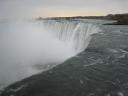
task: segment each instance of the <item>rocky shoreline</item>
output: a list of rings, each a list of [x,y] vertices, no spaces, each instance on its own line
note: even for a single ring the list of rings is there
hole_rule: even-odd
[[[112,20],[116,20],[117,22],[111,24],[114,25],[128,25],[128,14],[117,14],[113,15],[111,14],[107,16],[110,18],[108,19]]]

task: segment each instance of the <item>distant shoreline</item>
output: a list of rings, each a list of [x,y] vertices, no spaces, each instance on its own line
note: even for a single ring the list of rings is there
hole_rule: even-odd
[[[128,13],[124,14],[110,14],[106,16],[81,16],[67,17],[49,17],[45,18],[41,17],[36,18],[36,20],[61,20],[59,19],[68,20],[81,19],[93,19],[106,20],[115,20],[117,21],[113,23],[109,23],[105,25],[128,25]]]

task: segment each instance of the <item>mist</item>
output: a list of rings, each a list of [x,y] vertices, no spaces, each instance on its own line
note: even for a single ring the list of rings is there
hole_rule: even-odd
[[[67,44],[59,40],[53,35],[52,35],[51,31],[47,29],[47,31],[43,26],[43,24],[39,23],[30,22],[20,21],[12,21],[10,22],[5,22],[1,24],[2,26],[2,28],[0,30],[0,54],[0,83],[4,83],[8,84],[17,80],[23,79],[24,78],[33,74],[35,74],[43,70],[44,69],[40,70],[37,68],[33,66],[38,65],[40,66],[44,64],[51,64],[55,65],[60,63],[76,54],[74,52]]]
[[[52,35],[51,36],[50,30],[45,31],[47,30],[43,27],[43,24],[36,23],[32,21],[27,21],[32,18],[34,9],[35,9],[35,6],[33,6],[32,2],[26,1],[28,2],[17,0],[8,1],[10,0],[3,0],[5,1],[1,1],[0,6],[0,52],[0,87],[5,86],[14,82],[22,79],[29,76],[40,72],[44,70],[40,70],[34,65],[53,64],[59,64],[59,63],[64,61],[66,58],[70,57],[70,53],[68,48],[66,47],[64,48],[65,45],[59,41]]]

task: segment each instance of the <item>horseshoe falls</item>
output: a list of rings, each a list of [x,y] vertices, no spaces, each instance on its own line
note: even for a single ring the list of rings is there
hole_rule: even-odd
[[[42,21],[16,21],[0,22],[0,37],[1,35],[0,42],[1,46],[0,51],[0,84],[1,86],[5,86],[14,82],[30,76],[52,68],[57,65],[60,64],[66,60],[78,54],[86,49],[92,37],[92,35],[97,33],[100,31],[98,25],[90,23],[86,23],[79,21],[71,21],[59,20],[61,21],[53,20],[44,20]]]
[[[85,50],[87,47],[92,37],[91,35],[99,32],[100,30],[98,26],[95,25],[97,24],[88,23],[84,23],[80,21],[74,22],[76,21],[61,21],[59,22],[51,20],[48,20],[45,26],[47,27],[47,29],[53,30],[52,34],[60,41],[63,43],[65,43],[68,48],[69,46],[71,50],[69,51],[73,51],[74,55],[75,55]]]

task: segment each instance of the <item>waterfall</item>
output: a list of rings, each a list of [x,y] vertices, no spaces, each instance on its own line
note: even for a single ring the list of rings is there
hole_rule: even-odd
[[[98,33],[100,31],[99,27],[95,24],[95,25],[91,23],[86,23],[79,21],[80,22],[76,21],[70,21],[62,20],[58,21],[54,20],[49,20],[44,22],[45,27],[47,27],[47,29],[52,30],[52,34],[55,35],[56,38],[61,41],[67,44],[66,45],[65,47],[70,46],[72,50],[73,50],[75,54],[77,54],[85,50],[87,47],[92,37],[91,35],[94,34]]]
[[[90,23],[84,23],[80,21],[76,21],[58,20],[44,20],[39,22],[17,21],[12,21],[1,23],[0,24],[0,37],[1,35],[0,42],[0,46],[1,44],[0,51],[0,85],[7,85],[24,78],[38,73],[49,69],[59,64],[85,50],[87,47],[92,37],[91,35],[96,33],[99,32],[99,28],[97,26]]]

